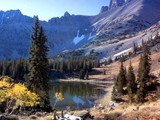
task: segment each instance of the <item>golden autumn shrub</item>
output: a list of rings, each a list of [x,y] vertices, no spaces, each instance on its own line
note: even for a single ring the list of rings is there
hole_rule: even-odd
[[[54,98],[56,99],[54,105],[55,108],[57,102],[60,101],[64,100],[62,93],[58,92],[60,93],[56,92]]]
[[[40,97],[35,93],[31,92],[26,88],[24,84],[20,83],[16,84],[14,84],[13,79],[10,78],[5,76],[6,77],[1,77],[0,80],[0,104],[5,101],[6,103],[6,112],[8,113],[11,108],[12,110],[11,114],[16,108],[20,107],[21,110],[21,107],[31,107],[35,106],[40,103],[39,102]]]
[[[56,92],[55,94],[55,98],[59,101],[60,101],[64,100],[62,93],[60,93]]]

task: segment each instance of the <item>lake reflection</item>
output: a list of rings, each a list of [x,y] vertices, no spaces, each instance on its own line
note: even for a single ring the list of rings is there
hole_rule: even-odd
[[[97,86],[86,83],[82,83],[74,82],[75,83],[68,82],[70,83],[63,82],[59,82],[61,83],[56,83],[52,85],[50,85],[50,92],[49,90],[50,98],[50,103],[53,108],[55,103],[55,99],[54,97],[56,92],[61,93],[63,93],[62,94],[65,100],[57,102],[56,106],[55,107],[56,108],[59,110],[64,110],[69,108],[73,110],[79,109],[77,110],[79,110],[92,107],[94,103],[94,100],[99,98],[100,96],[100,92],[103,90],[95,89],[96,87]]]

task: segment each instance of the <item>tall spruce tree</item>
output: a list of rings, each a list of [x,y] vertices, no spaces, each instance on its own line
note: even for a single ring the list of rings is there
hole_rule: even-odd
[[[135,76],[131,61],[130,60],[130,64],[128,69],[127,78],[127,88],[129,100],[130,104],[131,103],[133,99],[133,95],[136,91],[136,87]]]
[[[118,83],[117,87],[118,93],[123,94],[124,90],[123,92],[123,87],[127,86],[126,85],[126,76],[123,64],[122,60],[121,62],[120,71],[119,70],[118,79]]]
[[[3,76],[8,75],[9,70],[8,72],[9,64],[9,62],[7,57],[6,56],[3,62],[3,69],[2,74]]]
[[[151,62],[150,53],[149,49],[147,45],[143,40],[142,42],[142,49],[143,53],[140,58],[140,60],[138,72],[138,76],[137,80],[138,82],[139,88],[137,92],[137,102],[142,103],[143,103],[147,94],[147,82],[149,82],[150,78],[150,74]]]
[[[118,82],[118,77],[114,77],[114,85],[112,91],[111,100],[115,101],[116,99],[117,92]]]
[[[133,52],[135,56],[137,52],[137,47],[134,41],[133,46]]]
[[[85,71],[82,69],[81,71],[80,69],[79,75],[79,79],[84,79],[85,75]]]
[[[33,28],[33,34],[31,34],[31,46],[29,50],[30,57],[29,60],[29,72],[26,77],[27,85],[28,88],[33,92],[37,93],[40,97],[41,98],[40,102],[40,106],[43,107],[49,107],[49,97],[48,90],[49,72],[49,62],[47,57],[47,53],[49,50],[48,46],[46,45],[47,39],[47,38],[44,34],[43,28],[40,25],[38,17],[36,17],[35,24],[35,25]]]
[[[88,70],[86,73],[86,80],[88,80],[89,79]]]

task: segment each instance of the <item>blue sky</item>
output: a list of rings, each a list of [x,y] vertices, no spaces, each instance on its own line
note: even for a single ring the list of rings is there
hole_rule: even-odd
[[[99,13],[101,6],[105,6],[108,5],[110,0],[0,0],[0,10],[6,11],[7,10],[14,9],[12,10],[19,9],[20,9],[23,14],[26,15],[33,17],[33,15],[38,15],[41,20],[48,20],[53,17],[62,17],[66,10],[67,11],[71,14],[80,15],[95,15]]]

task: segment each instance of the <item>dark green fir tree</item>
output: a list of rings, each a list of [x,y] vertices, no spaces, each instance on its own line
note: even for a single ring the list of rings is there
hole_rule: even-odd
[[[131,61],[130,60],[130,64],[128,69],[127,78],[127,88],[129,100],[130,104],[131,103],[133,102],[133,98],[134,94],[136,91],[136,85],[135,76]]]
[[[80,79],[84,79],[85,75],[85,71],[82,69],[81,71],[80,69],[79,78]]]
[[[133,46],[133,52],[135,56],[137,52],[137,47],[134,41]]]
[[[7,57],[6,56],[3,62],[3,69],[2,74],[3,76],[8,75],[9,70],[8,72],[9,64],[9,62]]]
[[[113,101],[114,101],[118,98],[116,98],[117,93],[118,81],[118,77],[114,77],[114,85],[112,90],[111,99]]]
[[[147,94],[147,82],[149,82],[150,78],[150,77],[151,61],[149,48],[148,48],[147,44],[143,41],[142,42],[142,49],[143,53],[140,58],[140,60],[138,72],[138,76],[137,81],[138,81],[139,89],[137,91],[137,102],[139,103],[143,103],[145,100],[145,98]]]
[[[46,45],[47,39],[46,35],[44,35],[44,32],[42,26],[40,26],[39,20],[36,16],[35,25],[33,28],[33,32],[31,35],[31,46],[29,50],[30,57],[29,60],[29,72],[26,76],[27,86],[31,91],[37,93],[40,97],[41,98],[40,102],[40,106],[45,108],[48,107],[49,107],[49,96],[48,91],[49,73],[49,62],[47,57],[47,53],[49,50],[48,46]]]
[[[121,62],[120,70],[118,75],[118,79],[117,83],[118,83],[117,87],[118,93],[123,94],[124,90],[123,92],[123,87],[127,86],[126,85],[126,76],[123,64],[123,62]]]
[[[86,73],[86,80],[88,80],[89,79],[88,70]]]

